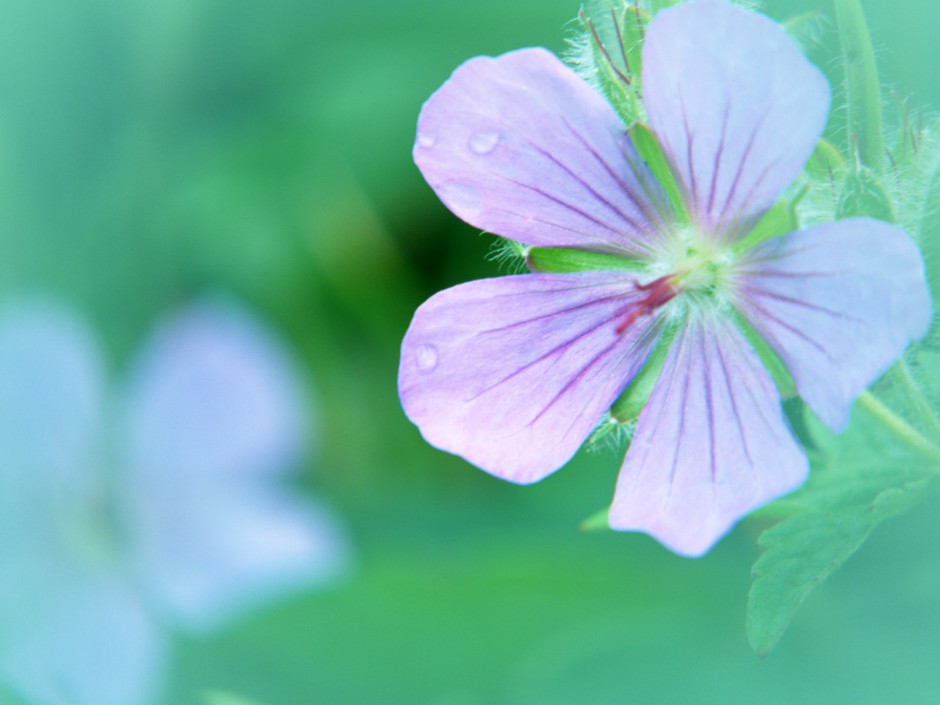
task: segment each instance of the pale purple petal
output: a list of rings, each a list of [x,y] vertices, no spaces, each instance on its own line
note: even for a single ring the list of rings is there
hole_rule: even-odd
[[[135,570],[143,586],[164,609],[187,627],[211,628],[273,594],[308,585],[335,573],[344,554],[340,530],[328,516],[278,486],[279,475],[295,466],[303,450],[305,432],[312,427],[303,396],[303,382],[283,347],[243,310],[220,302],[206,302],[192,307],[166,325],[145,352],[129,386],[127,404],[128,445],[124,450],[127,466],[122,488]]]
[[[55,598],[41,605],[41,609],[20,616],[18,623],[3,622],[8,643],[0,647],[0,668],[10,684],[30,702],[43,705],[147,705],[155,701],[166,671],[165,643],[136,600],[118,581],[105,576],[89,573],[81,576],[66,575],[54,586]]]
[[[787,366],[801,395],[825,424],[837,432],[845,428],[854,399],[897,359],[910,342],[925,335],[931,318],[931,303],[918,250],[902,230],[883,222],[862,218],[839,221],[767,241],[752,249],[740,266],[735,304],[776,351]]]
[[[136,567],[144,588],[155,601],[163,616],[190,630],[212,630],[283,594],[335,579],[347,562],[346,541],[333,514],[259,483],[234,482],[232,486],[193,483],[175,492],[159,488],[163,495],[153,497],[149,506],[138,508]]]
[[[97,345],[84,321],[70,309],[49,299],[22,298],[5,302],[0,313],[0,536],[0,676],[30,702],[46,705],[144,705],[152,700],[164,670],[162,645],[152,625],[113,567],[113,548],[104,519],[100,433],[105,390],[103,364]]]
[[[807,461],[792,436],[783,415],[777,390],[752,349],[730,322],[718,317],[707,322],[692,320],[674,342],[649,401],[640,416],[620,474],[610,514],[610,526],[616,529],[645,531],[677,553],[694,557],[703,554],[740,518],[761,505],[796,488],[806,479]]]
[[[223,475],[228,482],[234,475],[254,476],[284,472],[296,461],[313,427],[308,421],[302,379],[280,344],[245,311],[219,299],[192,306],[160,328],[140,357],[128,383],[127,423],[135,460],[146,461],[147,468],[162,475],[171,474],[177,477]]]
[[[9,498],[11,511],[36,511],[32,499],[50,503],[56,497],[70,502],[81,488],[88,485],[88,473],[95,471],[105,384],[102,360],[96,343],[83,320],[69,309],[50,300],[36,298],[8,300],[0,310],[0,468],[0,503]]]
[[[533,246],[568,247],[642,255],[655,245],[660,219],[653,204],[663,207],[662,193],[626,138],[624,125],[606,101],[552,54],[542,49],[522,49],[495,58],[479,57],[464,63],[426,103],[419,118],[414,158],[426,179],[444,203],[459,217],[477,227]]]
[[[700,228],[719,237],[741,237],[800,171],[812,152],[825,125],[829,104],[829,89],[824,76],[806,59],[782,27],[759,14],[750,13],[723,0],[702,0],[659,12],[650,25],[643,51],[643,85],[649,122],[681,178],[693,218]]]
[[[459,455],[492,474],[519,483],[535,482],[559,468],[570,458],[643,363],[659,329],[645,316],[621,335],[616,332],[624,307],[639,300],[630,274],[622,272],[595,272],[564,275],[531,274],[470,282],[438,293],[419,308],[403,342],[398,388],[405,411],[431,445]]]

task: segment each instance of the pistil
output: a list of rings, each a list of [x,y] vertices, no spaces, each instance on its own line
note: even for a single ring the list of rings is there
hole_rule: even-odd
[[[646,296],[637,302],[632,303],[617,312],[617,316],[624,315],[615,330],[616,335],[623,335],[640,317],[652,315],[656,310],[670,301],[680,292],[675,285],[676,274],[669,274],[660,277],[646,284],[635,283],[636,290],[646,292]]]

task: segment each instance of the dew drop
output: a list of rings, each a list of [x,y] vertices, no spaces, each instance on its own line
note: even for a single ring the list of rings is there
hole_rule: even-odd
[[[417,347],[415,354],[416,363],[419,371],[426,373],[432,372],[437,366],[439,358],[438,350],[435,346],[428,344],[424,344]]]
[[[487,155],[493,151],[501,139],[501,135],[498,132],[485,130],[477,132],[470,137],[468,143],[470,150],[479,155]]]
[[[428,133],[420,133],[417,138],[417,143],[419,147],[426,148],[430,148],[434,146],[436,142],[436,136],[432,134]]]
[[[442,185],[438,190],[438,194],[444,203],[454,212],[464,218],[472,217],[480,212],[483,208],[483,200],[479,189],[474,185],[461,182],[449,182]]]

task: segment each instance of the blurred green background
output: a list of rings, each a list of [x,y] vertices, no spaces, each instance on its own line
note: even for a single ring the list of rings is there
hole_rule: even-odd
[[[313,381],[322,439],[303,482],[344,517],[357,550],[353,569],[342,583],[274,605],[211,637],[177,639],[166,704],[204,704],[206,690],[231,692],[270,705],[381,703],[385,705],[527,705],[633,703],[940,703],[940,551],[935,500],[881,530],[854,560],[809,601],[778,648],[762,661],[748,649],[743,609],[760,521],[747,520],[703,560],[677,559],[646,536],[577,532],[576,525],[609,501],[620,459],[614,453],[581,454],[563,471],[534,487],[515,488],[427,446],[401,412],[396,395],[397,349],[415,307],[439,288],[500,271],[485,259],[490,241],[448,214],[410,161],[415,121],[422,103],[463,59],[535,44],[562,51],[577,0],[328,3],[324,0],[35,0],[0,2],[0,297],[41,290],[67,297],[91,316],[103,336],[115,376],[119,376],[158,318],[202,291],[231,291],[289,339]],[[923,0],[865,3],[885,82],[917,106],[940,109],[936,38],[940,5]],[[838,85],[837,41],[830,20],[809,54]],[[827,1],[776,0],[764,6],[778,20],[815,8],[832,17]]]

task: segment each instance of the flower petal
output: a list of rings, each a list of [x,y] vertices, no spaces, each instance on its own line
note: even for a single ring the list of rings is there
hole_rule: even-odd
[[[827,426],[838,432],[846,426],[854,399],[898,357],[910,342],[925,335],[931,319],[931,304],[919,251],[901,229],[879,221],[863,218],[838,221],[764,242],[752,249],[741,266],[735,304],[774,349],[790,370],[798,392]]]
[[[657,204],[665,203],[661,190],[627,139],[623,124],[603,98],[549,52],[542,49],[524,49],[493,58],[481,56],[464,63],[426,103],[420,115],[413,157],[426,179],[444,203],[462,219],[475,226],[524,243],[542,247],[569,247],[640,255],[648,251],[659,218],[648,192]]]
[[[67,307],[52,300],[22,298],[5,302],[0,313],[0,536],[0,669],[0,676],[30,702],[84,705],[142,705],[151,702],[164,673],[163,645],[154,628],[112,564],[112,546],[98,522],[103,522],[100,450],[102,411],[106,389],[100,349],[84,321]]]
[[[724,0],[702,0],[659,12],[650,25],[643,52],[643,81],[648,120],[682,181],[693,219],[703,231],[716,233],[718,237],[741,237],[795,177],[814,149],[825,124],[829,105],[829,89],[825,78],[804,56],[783,28],[764,17],[741,9]]]
[[[0,504],[8,497],[11,511],[34,514],[40,511],[34,500],[47,506],[57,501],[74,502],[76,496],[84,496],[94,482],[89,476],[94,473],[105,387],[103,364],[97,344],[82,319],[70,310],[50,300],[25,298],[6,302],[0,312],[0,467],[5,469],[0,478]]]
[[[127,402],[128,446],[124,449],[128,466],[123,489],[136,573],[158,604],[185,626],[200,629],[213,628],[272,595],[308,585],[334,573],[345,553],[339,530],[329,517],[279,486],[277,475],[292,468],[300,458],[309,416],[300,391],[304,385],[282,346],[245,312],[232,305],[210,300],[192,307],[164,327],[142,357],[129,386]]]
[[[304,385],[284,349],[243,310],[228,301],[208,300],[192,306],[160,328],[141,355],[129,381],[127,411],[128,430],[136,460],[144,460],[163,475],[171,472],[180,482],[195,473],[202,477],[221,473],[229,483],[233,474],[255,476],[286,471],[301,453],[307,430],[307,410],[300,391]]]
[[[739,519],[757,507],[799,486],[807,476],[807,462],[786,424],[774,384],[749,345],[731,323],[719,318],[708,323],[692,320],[673,345],[652,394],[641,415],[621,471],[610,513],[610,526],[615,529],[645,531],[677,553],[692,556],[703,554]]]
[[[561,467],[575,452],[646,359],[659,330],[644,316],[621,335],[616,332],[625,306],[638,300],[629,275],[622,272],[594,272],[562,275],[531,274],[471,282],[438,293],[419,308],[403,342],[398,390],[406,413],[430,444],[461,456],[490,473],[517,483],[535,482]]]
[[[166,645],[162,636],[131,593],[118,580],[108,576],[88,572],[82,575],[64,574],[56,585],[54,599],[45,601],[39,609],[17,615],[16,623],[3,622],[8,642],[0,647],[0,674],[30,702],[60,705],[147,705],[155,701],[167,672]]]

